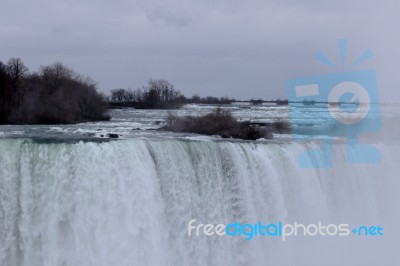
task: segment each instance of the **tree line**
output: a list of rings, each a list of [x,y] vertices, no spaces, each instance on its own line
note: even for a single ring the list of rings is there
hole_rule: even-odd
[[[110,118],[107,114],[109,107],[132,107],[140,109],[174,109],[186,104],[230,104],[237,100],[227,97],[201,97],[197,95],[186,97],[167,80],[159,79],[150,79],[147,85],[134,90],[121,88],[112,90],[109,96],[105,96],[98,92],[96,83],[89,78],[76,73],[71,69],[59,62],[47,66],[43,66],[36,72],[30,72],[20,58],[11,58],[6,63],[0,62],[0,124],[55,124],[72,123],[88,121],[108,120]],[[256,100],[252,99],[252,104],[259,104],[266,102],[261,99]],[[288,104],[287,100],[276,100],[276,104]]]
[[[87,121],[108,120],[108,103],[105,96],[99,93],[95,84],[91,79],[78,74],[61,63],[55,63],[51,65],[40,67],[39,71],[31,73],[20,58],[10,58],[7,63],[0,62],[0,124],[48,124],[71,123]]]
[[[113,89],[108,97],[111,107],[133,107],[139,109],[175,109],[185,104],[230,104],[237,101],[235,98],[223,97],[212,97],[214,96],[201,97],[196,94],[191,97],[187,97],[174,87],[168,80],[158,79],[160,80],[150,79],[147,86],[143,86],[142,88],[134,89],[125,89],[123,88]],[[254,105],[260,105],[265,102],[274,103],[278,105],[288,105],[288,99],[280,99],[267,101],[262,99],[253,99],[253,98],[248,101]]]
[[[226,97],[202,97],[195,95],[190,98],[185,97],[179,90],[175,89],[173,85],[169,81],[161,79],[158,80],[150,79],[147,86],[143,86],[142,88],[134,89],[126,89],[120,88],[112,90],[109,98],[111,106],[118,107],[124,106],[125,107],[132,107],[140,109],[172,109],[179,108],[181,105],[190,103],[207,104],[229,104],[236,100],[235,99]]]

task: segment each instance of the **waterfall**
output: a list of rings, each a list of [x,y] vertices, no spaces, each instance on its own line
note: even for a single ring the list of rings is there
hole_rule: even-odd
[[[395,144],[377,144],[382,154],[382,162],[375,165],[355,165],[347,163],[345,145],[335,143],[333,159],[334,168],[328,169],[303,169],[298,166],[298,155],[314,143],[276,142],[233,142],[229,141],[133,139],[107,142],[47,143],[24,139],[0,139],[0,265],[20,266],[123,265],[382,265],[382,257],[389,262],[399,261],[398,250],[399,198],[400,180],[397,175],[400,146]],[[188,222],[194,218],[199,223],[226,224],[236,221],[247,223],[265,222],[338,223],[380,225],[384,227],[384,237],[294,237],[284,241],[278,238],[257,237],[249,242],[242,237],[188,236]]]

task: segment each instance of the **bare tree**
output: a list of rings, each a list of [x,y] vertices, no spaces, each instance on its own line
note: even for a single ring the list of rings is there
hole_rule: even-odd
[[[124,89],[120,88],[118,89],[113,89],[111,92],[111,97],[112,101],[117,101],[119,102],[126,101],[127,97],[127,91]]]
[[[6,75],[7,71],[7,67],[1,60],[0,62],[0,71],[1,73],[5,73]]]
[[[136,100],[137,94],[135,90],[129,89],[127,91],[126,89],[125,96],[127,101],[131,102],[135,102]]]
[[[6,67],[7,73],[11,78],[12,82],[12,87],[15,88],[20,82],[20,81],[28,75],[29,69],[24,65],[23,61],[19,58],[10,58],[8,62]]]
[[[61,63],[57,62],[52,65],[48,66],[42,66],[40,70],[40,73],[44,81],[51,87],[53,91],[57,89],[61,86],[62,82],[64,82],[73,78],[74,78],[74,72]]]
[[[175,89],[173,85],[166,80],[161,79],[157,80],[152,79],[150,80],[149,81],[149,90],[151,98],[153,99],[157,98],[158,102],[159,102],[163,103],[164,107],[167,107],[171,105],[176,102],[177,98],[181,95],[181,93]]]

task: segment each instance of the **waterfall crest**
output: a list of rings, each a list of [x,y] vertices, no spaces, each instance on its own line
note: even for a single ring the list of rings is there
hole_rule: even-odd
[[[59,143],[37,143],[31,140],[17,139],[0,139],[0,265],[19,265],[23,266],[56,265],[244,265],[298,265],[312,261],[322,265],[378,265],[382,256],[389,257],[388,261],[399,261],[397,251],[388,249],[400,234],[397,225],[400,221],[398,211],[400,185],[398,175],[397,162],[400,154],[399,145],[379,145],[383,161],[378,165],[353,165],[345,163],[345,146],[337,143],[334,148],[334,167],[330,169],[303,169],[298,167],[297,155],[314,144],[282,143],[133,139],[101,143],[81,142],[73,144]],[[187,236],[187,223],[194,218],[200,223],[229,223],[235,221],[247,223],[283,221],[287,222],[318,223],[381,224],[385,229],[385,236],[379,239],[295,238],[283,242],[279,239],[262,237],[247,241],[240,237]],[[352,253],[343,255],[350,248]]]

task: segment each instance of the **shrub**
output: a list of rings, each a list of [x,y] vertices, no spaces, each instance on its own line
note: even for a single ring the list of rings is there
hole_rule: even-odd
[[[229,111],[218,108],[213,113],[198,117],[189,116],[181,117],[176,116],[170,113],[166,119],[166,125],[161,129],[176,132],[194,133],[208,135],[218,135],[224,138],[236,138],[248,140],[255,140],[261,138],[265,138],[272,139],[272,134],[265,127],[254,125],[249,122],[243,122],[237,121]]]
[[[292,133],[291,132],[291,127],[289,122],[281,120],[279,120],[268,124],[267,126],[269,130],[275,133],[286,134]]]

